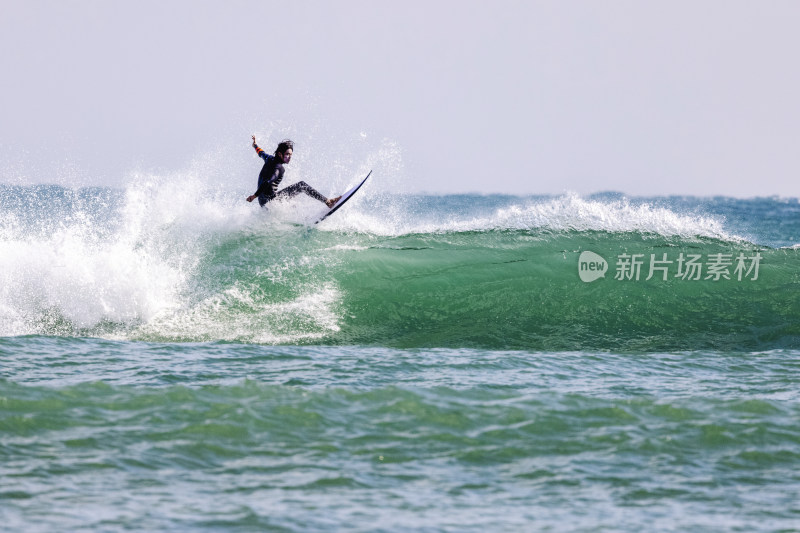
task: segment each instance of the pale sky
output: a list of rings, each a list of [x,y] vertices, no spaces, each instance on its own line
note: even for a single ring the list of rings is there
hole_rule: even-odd
[[[292,137],[298,145],[290,172],[312,174],[315,186],[325,181],[327,169],[339,174],[378,161],[384,185],[408,192],[546,194],[618,191],[632,195],[800,196],[800,67],[800,2],[794,1],[456,1],[183,1],[3,0],[0,27],[2,90],[0,125],[0,182],[123,185],[136,170],[175,172],[205,158],[224,170],[219,177],[251,194],[259,167],[248,144],[253,132],[270,153],[281,138]]]

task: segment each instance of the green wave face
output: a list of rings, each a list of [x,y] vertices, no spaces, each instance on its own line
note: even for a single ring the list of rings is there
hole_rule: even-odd
[[[188,301],[180,310],[131,331],[131,336],[148,340],[226,340],[269,343],[351,344],[399,347],[470,347],[491,349],[656,351],[710,348],[740,350],[798,346],[800,339],[800,305],[795,295],[800,267],[799,250],[757,247],[749,243],[709,239],[693,240],[631,233],[579,232],[549,234],[526,231],[498,231],[427,234],[384,237],[306,231],[298,228],[268,235],[244,236],[212,246]],[[588,282],[581,279],[579,260],[583,252],[591,252],[606,262],[604,275]],[[628,256],[641,263],[638,270],[622,268]]]
[[[448,235],[418,239],[401,238],[395,247],[375,247],[354,256],[341,277],[347,314],[338,342],[383,343],[400,346],[468,346],[498,349],[574,350],[592,349],[670,350],[706,347],[733,349],[753,349],[797,344],[800,337],[800,307],[795,292],[800,264],[796,250],[760,250],[750,245],[708,241],[692,243],[629,235],[586,233],[557,236],[541,240],[522,232]],[[582,252],[589,250],[608,260],[607,275],[590,282],[581,281],[578,261]],[[705,270],[690,277],[677,276],[679,257],[700,256]],[[732,262],[726,280],[724,274],[708,273],[709,255],[714,261],[718,254]],[[625,256],[642,255],[638,281],[633,270],[617,268],[617,261],[626,262]],[[743,254],[746,268],[751,268],[756,251],[760,254],[759,270],[742,271],[739,281],[735,259]],[[648,281],[652,254],[666,270],[655,270]]]

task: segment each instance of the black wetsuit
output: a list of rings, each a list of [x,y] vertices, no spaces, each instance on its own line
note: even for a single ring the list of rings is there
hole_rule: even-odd
[[[276,199],[274,198],[292,197],[302,192],[324,203],[328,199],[303,181],[294,184],[278,192],[276,192],[278,186],[282,180],[285,172],[284,167],[278,158],[267,154],[257,146],[255,146],[257,153],[265,162],[259,175],[257,191],[253,195],[258,197],[259,204],[263,207],[267,202]]]

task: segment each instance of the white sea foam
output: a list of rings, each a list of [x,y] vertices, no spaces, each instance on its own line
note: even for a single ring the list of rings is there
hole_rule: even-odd
[[[431,209],[421,214],[408,205],[414,199],[398,197],[395,206],[382,202],[376,207],[366,202],[350,204],[322,227],[326,230],[351,231],[390,236],[409,234],[499,230],[582,231],[635,232],[690,238],[707,237],[731,240],[738,238],[725,231],[721,217],[678,213],[665,207],[658,207],[648,203],[632,203],[627,200],[601,200],[585,199],[572,193],[555,198],[505,201],[489,211],[483,204],[492,202],[475,196],[475,210],[465,206],[460,210],[441,210]]]
[[[79,334],[186,339],[244,339],[257,342],[288,342],[321,336],[339,328],[335,310],[340,294],[332,285],[321,282],[300,288],[289,300],[252,299],[253,288],[237,282],[232,286],[209,289],[201,287],[201,298],[196,296],[198,270],[206,264],[206,253],[218,243],[234,238],[252,236],[257,240],[276,232],[299,234],[295,224],[309,217],[308,206],[303,201],[276,203],[268,212],[244,201],[246,193],[217,186],[214,178],[190,171],[169,175],[138,174],[131,176],[128,186],[114,197],[118,203],[102,221],[83,204],[70,205],[61,219],[48,210],[28,219],[25,207],[0,211],[0,335],[47,334]],[[292,282],[291,272],[315,266],[318,256],[299,254],[294,249],[287,255],[277,252],[273,262],[253,263],[256,284]],[[78,192],[54,187],[36,193],[51,199],[79,197]],[[22,197],[33,206],[43,199],[23,191]]]
[[[338,290],[331,284],[309,287],[300,295],[287,301],[265,301],[261,295],[255,296],[253,288],[238,283],[199,302],[180,309],[166,311],[132,332],[134,337],[154,337],[175,340],[189,339],[194,340],[223,340],[271,344],[290,343],[311,339],[320,339],[339,330],[339,317],[335,311],[340,295]]]
[[[91,328],[104,322],[123,323],[147,322],[158,314],[181,305],[181,292],[199,262],[198,242],[211,233],[235,231],[252,224],[252,215],[245,209],[232,209],[200,184],[191,183],[191,177],[180,180],[161,179],[151,176],[134,176],[113,219],[102,222],[79,206],[62,220],[23,221],[19,212],[5,211],[0,217],[0,335],[13,335],[52,332],[61,328]]]

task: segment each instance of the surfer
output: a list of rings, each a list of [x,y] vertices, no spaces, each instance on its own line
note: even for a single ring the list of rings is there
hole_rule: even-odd
[[[277,192],[276,191],[284,176],[284,165],[290,162],[293,152],[293,142],[287,139],[280,142],[272,157],[257,145],[255,137],[253,134],[253,146],[257,153],[265,162],[259,174],[257,191],[246,199],[250,202],[257,198],[262,207],[268,202],[278,198],[290,198],[300,193],[304,193],[324,203],[330,208],[342,197],[340,196],[328,199],[304,181],[296,183]]]

